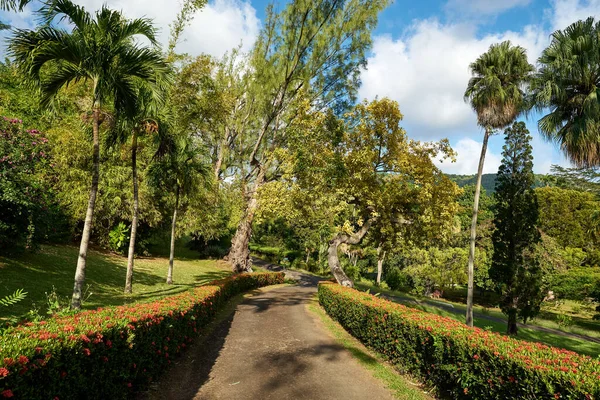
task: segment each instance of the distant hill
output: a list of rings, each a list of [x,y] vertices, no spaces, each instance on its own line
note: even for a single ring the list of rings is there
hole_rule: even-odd
[[[459,187],[463,187],[469,185],[475,185],[476,181],[476,175],[461,175],[447,174],[448,177],[455,182],[456,182]],[[482,186],[489,195],[495,192],[495,188],[496,178],[497,174],[482,174]],[[536,174],[536,187],[546,186],[542,182],[542,178],[546,176],[542,174]]]
[[[475,185],[476,181],[476,175],[460,175],[448,174],[447,176],[452,180],[457,183],[458,187],[463,187],[469,185]],[[497,174],[482,174],[482,186],[486,191],[489,195],[495,191],[495,186],[496,178]]]

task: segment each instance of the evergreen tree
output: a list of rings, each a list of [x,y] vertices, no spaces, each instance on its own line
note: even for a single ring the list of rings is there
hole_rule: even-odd
[[[524,323],[538,313],[543,296],[541,288],[542,282],[541,269],[534,256],[534,245],[540,241],[540,235],[536,225],[538,218],[538,207],[534,188],[533,159],[529,133],[524,122],[515,122],[511,127],[506,129],[502,164],[499,168],[495,194],[496,204],[494,223],[496,228],[493,235],[494,254],[489,274],[502,295],[501,309],[508,317],[507,334],[517,335],[517,318],[522,319]]]

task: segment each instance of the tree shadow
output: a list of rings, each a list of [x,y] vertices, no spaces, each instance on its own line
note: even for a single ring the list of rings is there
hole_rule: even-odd
[[[224,345],[230,330],[235,313],[234,309],[212,329],[208,328],[209,332],[195,341],[180,358],[175,361],[165,372],[158,382],[151,386],[148,391],[138,393],[136,400],[158,400],[167,399],[190,400],[194,399],[199,390],[208,380],[212,369]]]

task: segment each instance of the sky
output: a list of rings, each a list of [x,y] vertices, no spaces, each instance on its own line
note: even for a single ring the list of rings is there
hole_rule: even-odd
[[[404,116],[402,124],[410,138],[426,141],[448,138],[458,154],[456,163],[445,162],[438,165],[446,173],[473,174],[477,171],[483,133],[470,106],[463,101],[463,94],[470,76],[468,66],[493,43],[508,40],[525,48],[532,65],[549,43],[553,31],[566,28],[572,22],[592,16],[600,18],[600,0],[396,0],[380,15],[378,27],[373,33],[373,46],[368,58],[368,66],[361,74],[360,100],[388,97],[397,101]],[[241,45],[245,51],[251,48],[261,28],[267,6],[272,0],[211,0],[197,15],[184,34],[184,40],[177,49],[192,55],[204,53],[219,57],[232,48]],[[161,42],[166,43],[169,32],[169,23],[175,18],[180,6],[177,0],[74,0],[90,10],[97,9],[104,4],[123,11],[128,18],[145,16],[154,19],[160,30]],[[537,122],[543,114],[533,114],[524,119],[533,137],[534,170],[538,173],[548,173],[552,164],[569,166],[557,145],[544,140],[538,133]],[[498,134],[491,138],[483,173],[496,173],[502,157],[503,134]],[[20,14],[0,12],[0,21],[9,21],[14,27],[31,28],[34,24],[33,11],[39,6],[34,2]],[[284,8],[285,0],[275,1],[276,8]],[[0,57],[5,52],[0,47]]]

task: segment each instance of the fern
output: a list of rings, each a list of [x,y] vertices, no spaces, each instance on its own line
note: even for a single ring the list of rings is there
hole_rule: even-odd
[[[23,289],[18,289],[11,295],[5,296],[4,298],[0,298],[0,305],[5,306],[10,306],[15,304],[25,299],[27,295],[27,292],[24,292]]]

